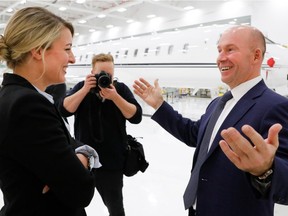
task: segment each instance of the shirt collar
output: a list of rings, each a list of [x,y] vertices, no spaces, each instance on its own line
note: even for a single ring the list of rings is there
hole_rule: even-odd
[[[33,85],[36,90],[46,98],[53,104],[54,104],[54,102],[53,97],[49,94],[43,91],[42,91],[35,86]]]
[[[260,76],[257,77],[252,79],[243,83],[242,83],[236,87],[231,90],[231,92],[233,96],[236,100],[238,100],[244,95],[257,84],[262,80],[262,77]]]

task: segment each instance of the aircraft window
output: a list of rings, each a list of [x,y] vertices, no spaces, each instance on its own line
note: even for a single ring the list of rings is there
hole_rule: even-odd
[[[159,46],[155,48],[157,49],[156,50],[155,54],[157,57],[160,53],[160,51],[161,47]]]
[[[145,56],[147,56],[149,51],[149,48],[145,48],[144,55]]]
[[[171,55],[173,51],[174,45],[170,45],[168,48],[168,55]]]
[[[117,59],[119,55],[119,51],[117,51],[115,57]]]
[[[188,51],[189,47],[189,43],[185,43],[183,47],[182,53],[183,52],[185,55]]]
[[[138,51],[138,49],[135,49],[134,52],[134,57],[137,57]]]
[[[126,58],[128,54],[128,50],[125,50],[124,58]]]

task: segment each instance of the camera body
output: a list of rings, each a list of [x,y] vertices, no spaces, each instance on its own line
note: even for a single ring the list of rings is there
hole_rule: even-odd
[[[100,87],[102,88],[106,88],[109,87],[112,82],[112,80],[110,74],[104,71],[99,72],[101,73],[95,74],[95,77],[97,82],[96,87],[91,89],[91,92],[96,93],[97,93],[101,90]]]

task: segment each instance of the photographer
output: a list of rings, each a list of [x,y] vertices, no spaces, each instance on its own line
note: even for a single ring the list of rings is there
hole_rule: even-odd
[[[92,62],[92,69],[91,74],[87,75],[85,81],[80,82],[71,90],[70,90],[60,106],[60,112],[65,117],[73,115],[75,116],[74,130],[75,138],[92,146],[98,152],[102,168],[95,170],[95,184],[98,191],[101,196],[104,203],[108,209],[110,216],[124,216],[123,198],[122,194],[123,182],[123,173],[124,153],[126,145],[123,139],[122,128],[126,131],[126,119],[131,123],[137,124],[141,122],[142,118],[142,109],[127,86],[124,83],[113,81],[114,75],[114,58],[109,54],[98,54],[93,57]]]

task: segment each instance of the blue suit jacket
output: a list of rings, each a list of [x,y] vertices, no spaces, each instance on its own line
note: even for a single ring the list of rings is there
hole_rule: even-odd
[[[244,95],[235,106],[224,121],[216,135],[206,160],[201,168],[197,196],[197,212],[202,216],[254,216],[258,215],[265,216],[272,216],[274,211],[274,203],[288,204],[288,100],[284,97],[277,94],[268,88],[262,80]],[[274,172],[271,187],[267,196],[263,196],[252,186],[249,173],[246,173],[238,169],[225,155],[218,144],[221,139],[220,131],[229,127],[234,127],[240,131],[241,127],[245,124],[249,124],[266,139],[270,126],[275,123],[280,123],[284,126],[280,133],[279,138],[280,145],[278,149],[274,163]],[[183,117],[165,102],[161,106],[151,118],[157,122],[170,133],[189,146],[196,147],[193,161],[193,165],[197,159],[200,144],[208,121],[219,99],[219,97],[210,103],[204,115],[197,122]]]

